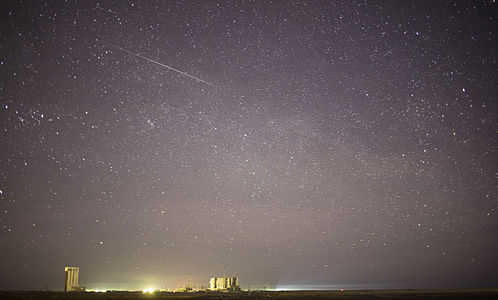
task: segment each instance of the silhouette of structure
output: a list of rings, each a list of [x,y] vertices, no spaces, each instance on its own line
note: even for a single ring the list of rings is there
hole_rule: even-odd
[[[237,277],[213,277],[211,278],[210,279],[209,290],[212,291],[218,291],[229,292],[240,291],[239,282]]]
[[[68,292],[83,291],[85,290],[85,287],[80,287],[78,282],[79,280],[79,267],[65,267],[65,282],[64,291]]]

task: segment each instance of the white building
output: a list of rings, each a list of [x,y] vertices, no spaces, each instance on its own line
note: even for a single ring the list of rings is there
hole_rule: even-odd
[[[209,290],[214,291],[238,291],[240,290],[238,278],[236,277],[213,277],[211,278],[210,279],[209,286]]]
[[[79,280],[79,267],[65,267],[65,284],[64,291],[84,291],[85,289],[84,287],[80,287],[78,282]]]

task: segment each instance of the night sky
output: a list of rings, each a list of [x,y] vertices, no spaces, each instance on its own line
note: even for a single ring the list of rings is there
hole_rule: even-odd
[[[260,288],[437,287],[498,287],[498,124],[497,3],[493,1],[255,1],[1,1],[0,14],[0,289],[63,289],[65,266],[80,266],[80,284],[89,288],[140,289],[149,287],[174,289],[191,281],[195,286],[207,285],[211,276],[238,276],[242,287]]]

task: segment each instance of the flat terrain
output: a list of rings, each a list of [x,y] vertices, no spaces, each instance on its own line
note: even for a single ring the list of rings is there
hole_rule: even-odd
[[[0,299],[27,300],[89,299],[100,300],[122,300],[141,299],[145,300],[162,299],[188,299],[219,300],[244,299],[248,300],[265,299],[285,300],[316,299],[470,299],[498,299],[498,289],[483,289],[479,290],[377,290],[329,291],[291,291],[269,292],[245,292],[229,294],[230,293],[206,293],[202,292],[194,293],[175,293],[157,292],[153,294],[145,294],[141,292],[115,292],[99,293],[89,292],[75,293],[35,291],[0,291]]]

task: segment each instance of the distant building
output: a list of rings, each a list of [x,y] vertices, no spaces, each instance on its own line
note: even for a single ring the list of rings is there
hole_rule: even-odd
[[[79,267],[65,267],[65,284],[64,291],[68,292],[75,291],[84,291],[86,287],[80,287],[78,282],[79,278]]]
[[[181,287],[176,291],[180,292],[192,292],[193,290],[192,286],[188,285],[187,286]]]
[[[178,292],[193,292],[195,289],[195,285],[193,289],[192,284],[192,280],[190,277],[188,283],[184,286],[183,286],[178,289]]]
[[[210,279],[209,286],[209,290],[212,291],[223,291],[227,292],[232,291],[240,291],[239,282],[237,277],[213,277],[211,278]]]

